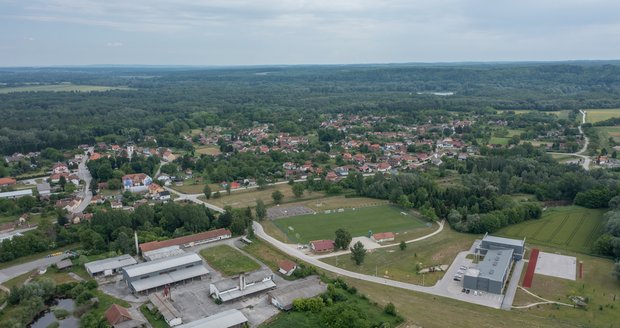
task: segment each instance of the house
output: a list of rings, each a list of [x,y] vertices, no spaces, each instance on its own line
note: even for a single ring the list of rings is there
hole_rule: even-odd
[[[168,162],[172,162],[178,158],[169,150],[168,150],[164,152],[162,156],[163,160]]]
[[[94,152],[90,155],[90,158],[88,158],[92,161],[98,160],[102,158],[102,155],[100,153]]]
[[[67,165],[63,163],[58,162],[56,163],[55,163],[52,169],[52,172],[55,174],[66,173],[70,173],[69,169]]]
[[[146,327],[146,323],[140,320],[134,319],[127,309],[116,304],[112,304],[105,312],[105,317],[109,324],[111,326],[115,328],[129,328]]]
[[[0,178],[0,187],[5,187],[15,185],[17,181],[15,179],[8,177],[4,177],[6,178]]]
[[[161,186],[155,183],[151,183],[148,187],[148,193],[153,196],[154,196],[161,192],[165,191]]]
[[[292,309],[294,300],[299,299],[303,299],[316,297],[326,292],[327,290],[327,285],[321,282],[317,276],[311,276],[309,277],[282,288],[268,292],[268,299],[270,303],[279,309],[287,311]]]
[[[328,172],[326,176],[326,180],[331,181],[329,182],[334,182],[338,180],[338,176],[335,172],[331,171],[329,172]]]
[[[170,192],[166,191],[162,191],[157,194],[157,199],[161,201],[166,201],[171,199],[171,195]]]
[[[317,240],[315,241],[311,241],[310,243],[310,247],[313,253],[325,253],[334,251],[334,241],[332,240]]]
[[[287,276],[289,276],[294,272],[297,267],[296,263],[293,262],[289,260],[280,260],[282,261],[278,261],[279,272]]]
[[[378,164],[376,169],[377,171],[378,172],[383,173],[388,172],[392,168],[390,164],[383,162]]]
[[[122,202],[116,201],[114,201],[109,204],[111,204],[111,208],[114,209],[122,209],[123,207],[123,206]]]
[[[394,233],[390,232],[385,232],[381,233],[372,234],[371,239],[379,243],[388,241],[392,241],[396,238],[395,237]]]
[[[152,182],[151,177],[143,173],[136,174],[129,174],[122,177],[123,191],[138,192],[146,192],[149,186]]]

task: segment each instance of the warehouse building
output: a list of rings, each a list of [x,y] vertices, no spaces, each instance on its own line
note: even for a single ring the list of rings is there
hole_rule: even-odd
[[[182,237],[161,241],[154,241],[140,244],[139,248],[142,253],[148,252],[159,249],[172,246],[178,246],[181,248],[185,248],[225,239],[231,238],[232,234],[230,230],[222,228]]]
[[[491,236],[487,233],[483,238],[480,244],[477,248],[477,250],[480,254],[485,255],[488,250],[507,249],[512,249],[514,258],[517,261],[522,259],[524,255],[525,251],[525,239],[522,240],[505,238],[501,237]]]
[[[288,286],[268,292],[269,302],[279,309],[287,311],[292,309],[294,300],[299,299],[313,298],[327,292],[327,285],[321,282],[318,276],[312,276],[310,277],[296,282]]]
[[[206,268],[200,256],[194,253],[184,253],[186,254],[163,258],[126,267],[122,269],[124,280],[133,293],[148,293],[165,287],[196,280],[201,280],[210,273]]]
[[[242,274],[237,278],[221,280],[210,284],[210,295],[215,299],[219,299],[224,302],[235,300],[240,298],[246,296],[270,289],[276,286],[273,280],[273,273],[267,269],[262,269],[246,274]]]
[[[171,246],[145,252],[142,254],[143,258],[147,261],[151,261],[169,257],[180,255],[186,253],[177,245],[173,245],[175,246]]]
[[[84,265],[86,269],[89,274],[94,277],[103,276],[109,276],[120,272],[120,269],[124,267],[136,264],[138,262],[131,256],[127,254],[116,257],[101,260],[89,262]]]
[[[230,309],[213,315],[208,317],[178,326],[178,328],[238,328],[245,327],[249,320],[238,310],[234,309]]]
[[[513,260],[514,250],[510,248],[507,249],[491,249],[487,250],[483,260],[479,262],[476,268],[469,268],[465,273],[463,281],[463,287],[469,289],[478,290],[501,295],[513,264]]]

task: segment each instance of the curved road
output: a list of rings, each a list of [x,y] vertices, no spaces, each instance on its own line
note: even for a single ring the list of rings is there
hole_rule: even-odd
[[[582,166],[586,171],[590,169],[591,158],[588,156],[582,154],[587,151],[589,144],[589,139],[584,133],[582,129],[582,125],[586,123],[586,116],[587,112],[583,110],[579,110],[582,115],[582,124],[579,125],[578,128],[580,134],[583,135],[585,141],[583,146],[578,152],[572,153],[561,153],[549,152],[549,154],[572,155],[583,159]]]

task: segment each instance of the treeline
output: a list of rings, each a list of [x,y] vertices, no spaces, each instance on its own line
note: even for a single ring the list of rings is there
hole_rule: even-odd
[[[604,214],[603,218],[605,222],[603,226],[603,234],[598,238],[593,247],[594,252],[603,255],[613,257],[620,260],[620,196],[616,196],[609,201],[609,206],[611,210]],[[619,275],[617,279],[620,279]]]
[[[432,111],[480,112],[489,109],[518,109],[551,110],[589,108],[620,108],[620,66],[615,63],[569,64],[460,65],[417,66],[413,65],[351,66],[344,70],[339,66],[181,70],[161,69],[85,69],[78,72],[70,70],[12,70],[0,72],[0,82],[18,84],[22,81],[69,82],[110,85],[125,85],[136,89],[85,93],[52,92],[0,94],[0,110],[4,115],[0,127],[0,152],[7,153],[32,151],[50,147],[63,149],[116,135],[135,142],[145,135],[155,136],[162,146],[189,147],[188,143],[175,138],[180,131],[213,123],[246,127],[254,122],[275,123],[277,131],[301,133],[317,127],[317,123],[323,113],[345,113],[401,115],[403,122],[423,122],[440,117]],[[444,97],[417,92],[452,91],[455,95]]]

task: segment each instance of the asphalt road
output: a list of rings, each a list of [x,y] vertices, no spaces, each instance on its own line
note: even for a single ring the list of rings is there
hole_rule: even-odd
[[[65,258],[69,256],[69,254],[64,253],[61,255],[51,257],[47,257],[29,262],[23,264],[17,265],[4,269],[0,270],[0,283],[3,283],[11,279],[37,269],[41,267],[45,267],[59,262]]]
[[[82,199],[82,201],[78,207],[72,213],[79,213],[83,212],[90,203],[92,196],[92,192],[90,189],[90,185],[92,177],[86,165],[88,160],[88,156],[87,158],[86,154],[78,166],[78,172],[77,174],[80,179],[84,181],[85,184],[83,188],[79,193],[79,195]],[[86,152],[92,153],[95,149],[91,146]]]

